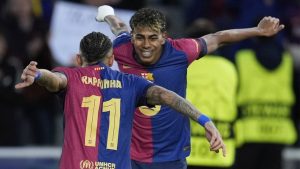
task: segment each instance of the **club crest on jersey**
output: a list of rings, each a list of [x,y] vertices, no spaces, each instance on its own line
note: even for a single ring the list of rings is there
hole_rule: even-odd
[[[153,73],[141,73],[141,76],[146,79],[150,81],[154,81],[154,78]]]

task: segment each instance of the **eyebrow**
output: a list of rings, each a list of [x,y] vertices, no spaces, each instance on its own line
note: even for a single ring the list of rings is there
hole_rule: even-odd
[[[160,36],[156,34],[152,34],[147,36],[148,35],[139,34],[135,34],[135,36],[149,37]]]

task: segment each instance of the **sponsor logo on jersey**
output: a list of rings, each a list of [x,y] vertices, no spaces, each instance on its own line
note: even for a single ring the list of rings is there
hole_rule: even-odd
[[[92,161],[86,160],[81,160],[80,165],[80,169],[93,169],[94,167],[94,165]]]
[[[131,67],[127,65],[123,65],[123,69],[130,69]]]
[[[80,169],[114,169],[116,168],[116,164],[115,163],[105,162],[95,161],[85,160],[81,160],[80,165]]]

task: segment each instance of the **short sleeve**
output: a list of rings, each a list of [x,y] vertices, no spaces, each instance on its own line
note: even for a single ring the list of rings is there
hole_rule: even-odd
[[[131,41],[131,36],[129,32],[124,32],[120,34],[113,40],[113,46],[114,48],[120,45],[121,44],[125,43],[129,41]]]
[[[147,101],[146,98],[147,90],[151,87],[155,85],[151,82],[141,77],[133,75],[134,80],[137,93],[138,100],[138,104],[139,106],[146,105],[147,105]]]
[[[203,56],[207,54],[207,47],[204,39],[202,38],[193,39],[189,38],[185,38],[187,39],[181,39],[175,40],[172,42],[174,47],[179,50],[184,52],[185,53],[186,53],[188,61],[189,64],[193,62],[194,60],[198,59]]]
[[[70,74],[74,73],[73,72],[71,68],[65,67],[57,67],[53,69],[52,72],[57,72],[65,74],[67,77],[68,78],[69,78]]]

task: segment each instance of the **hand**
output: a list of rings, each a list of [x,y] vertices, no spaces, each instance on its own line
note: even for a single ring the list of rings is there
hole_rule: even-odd
[[[106,16],[110,15],[114,15],[114,10],[111,6],[105,5],[101,5],[103,6],[98,7],[98,12],[96,17],[96,21],[101,22],[103,22]]]
[[[272,36],[276,34],[283,29],[284,29],[285,26],[282,24],[280,24],[280,20],[278,18],[267,16],[269,17],[263,17],[265,18],[261,19],[257,26],[257,27],[262,35],[262,36],[266,36],[268,37]]]
[[[15,85],[15,88],[18,89],[24,88],[29,86],[33,84],[38,71],[38,68],[35,66],[37,66],[37,62],[33,61],[31,61],[29,65],[24,69],[22,74],[21,77],[22,82],[19,83]]]
[[[226,154],[226,147],[218,130],[215,126],[212,121],[205,123],[204,128],[205,126],[206,136],[206,137],[210,143],[210,150],[218,153],[220,148],[221,150],[222,148],[223,155],[225,158]]]

